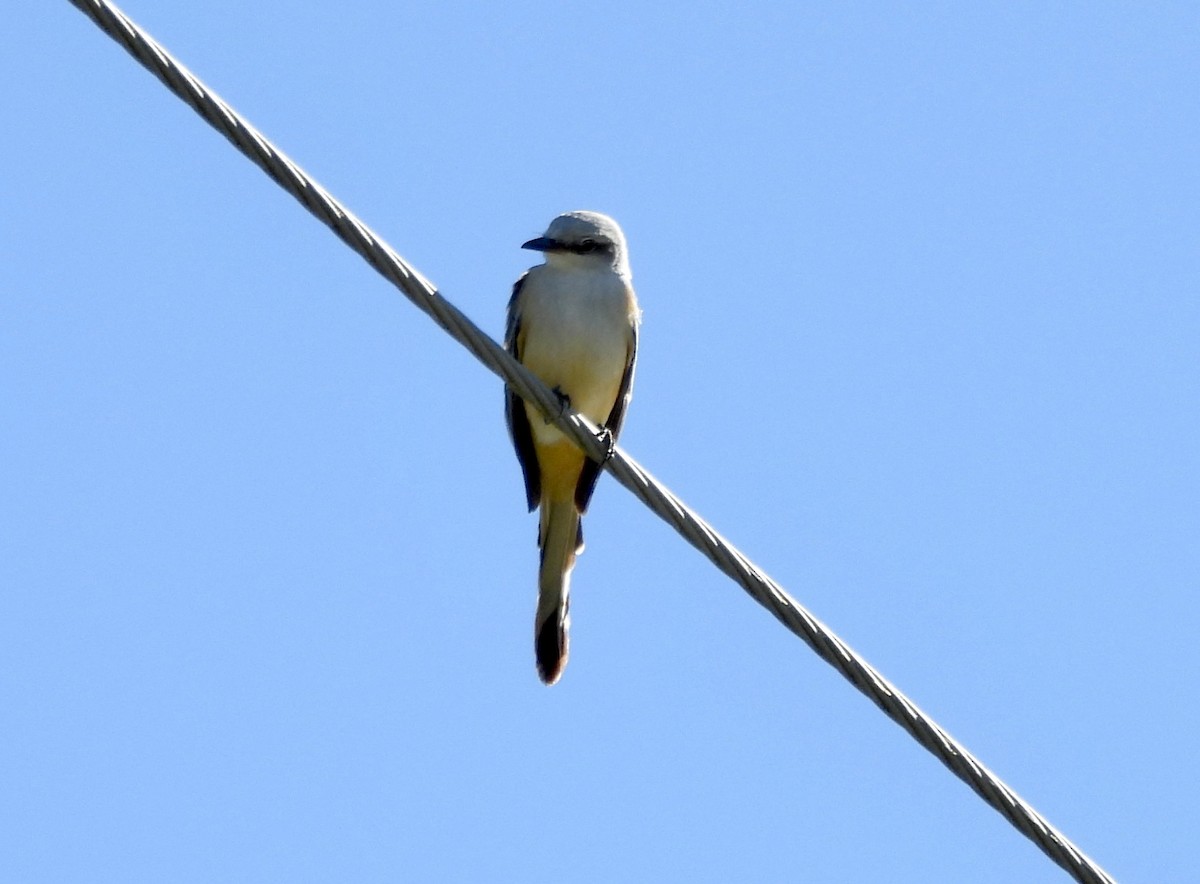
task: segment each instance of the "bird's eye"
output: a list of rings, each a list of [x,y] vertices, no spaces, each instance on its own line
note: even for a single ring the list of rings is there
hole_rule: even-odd
[[[579,246],[579,252],[582,254],[586,254],[595,250],[597,246],[596,241],[590,238],[587,238],[580,241]]]

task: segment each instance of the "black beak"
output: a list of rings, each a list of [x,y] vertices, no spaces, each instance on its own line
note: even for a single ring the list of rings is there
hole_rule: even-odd
[[[524,243],[520,248],[545,252],[560,248],[559,244],[554,240],[545,236],[541,236],[530,240]]]

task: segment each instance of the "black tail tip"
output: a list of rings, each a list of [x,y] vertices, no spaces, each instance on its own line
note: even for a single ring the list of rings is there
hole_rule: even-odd
[[[539,627],[535,639],[536,662],[538,675],[542,682],[548,686],[555,684],[560,678],[567,662],[568,652],[567,632],[564,624],[557,622],[557,618],[549,618]]]

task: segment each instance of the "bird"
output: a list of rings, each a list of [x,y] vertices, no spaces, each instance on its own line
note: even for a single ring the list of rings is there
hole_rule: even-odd
[[[571,211],[555,216],[543,234],[522,244],[522,248],[543,252],[545,262],[529,269],[516,282],[507,308],[505,349],[559,395],[561,401],[605,430],[612,444],[620,433],[632,394],[641,314],[633,287],[625,235],[616,221],[607,215],[590,211]],[[545,685],[557,683],[568,659],[570,574],[583,545],[581,518],[586,511],[601,468],[535,408],[506,387],[505,413],[508,431],[522,470],[529,512],[539,508],[538,543],[540,554],[534,645],[538,676]]]

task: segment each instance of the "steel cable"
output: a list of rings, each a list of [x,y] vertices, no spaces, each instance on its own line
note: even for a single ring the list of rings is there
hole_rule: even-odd
[[[516,392],[554,422],[594,459],[603,462],[613,476],[825,660],[1076,880],[1088,884],[1111,884],[1114,880],[832,632],[622,450],[608,446],[600,431],[586,419],[562,406],[557,396],[452,304],[400,256],[113,5],[103,0],[69,0],[272,178]]]

